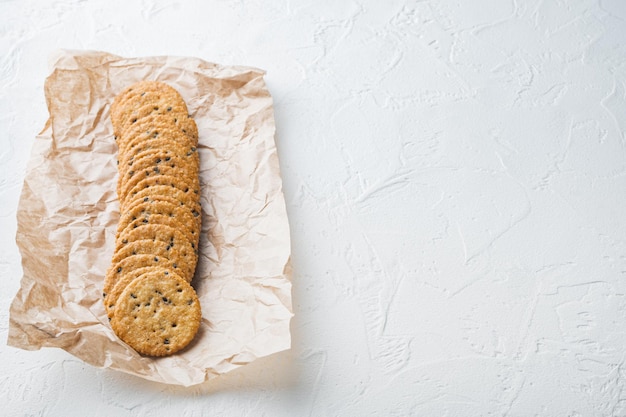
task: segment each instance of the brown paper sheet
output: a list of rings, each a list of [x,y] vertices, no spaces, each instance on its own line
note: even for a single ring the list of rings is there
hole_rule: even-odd
[[[275,128],[271,98],[259,69],[216,65],[194,58],[156,57],[127,59],[94,51],[59,51],[51,60],[52,71],[45,83],[45,94],[50,115],[45,127],[35,140],[18,209],[17,243],[22,254],[23,274],[20,288],[11,306],[8,345],[30,350],[46,347],[58,347],[94,366],[114,369],[155,381],[186,386],[195,385],[262,357],[290,348],[291,286],[289,267],[290,247],[289,231],[274,139]],[[167,82],[182,94],[199,128],[203,221],[198,269],[193,283],[201,300],[203,318],[199,333],[190,346],[178,354],[163,358],[142,357],[118,339],[109,326],[101,298],[103,278],[112,257],[119,208],[116,191],[116,149],[108,110],[113,97],[130,83],[147,79]]]

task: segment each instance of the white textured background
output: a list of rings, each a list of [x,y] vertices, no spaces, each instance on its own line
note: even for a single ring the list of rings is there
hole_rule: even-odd
[[[626,2],[619,0],[482,0],[382,1],[372,0],[184,1],[174,2],[1,0],[0,5],[0,315],[0,415],[5,416],[380,416],[626,416]],[[266,79],[275,100],[278,145],[293,241],[294,290],[293,349],[244,367],[216,381],[187,389],[161,385],[111,371],[92,368],[60,350],[23,351],[5,346],[9,306],[21,278],[20,256],[15,243],[15,215],[30,146],[47,119],[43,88],[49,54],[57,48],[103,50],[124,56],[169,55],[194,56],[219,63],[256,66],[267,70]]]

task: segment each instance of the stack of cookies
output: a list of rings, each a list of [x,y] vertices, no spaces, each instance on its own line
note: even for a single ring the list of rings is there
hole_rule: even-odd
[[[185,347],[194,337],[198,330],[201,317],[200,303],[191,284],[196,268],[201,221],[199,173],[198,138],[197,126],[189,115],[185,102],[177,91],[164,83],[145,81],[128,87],[116,97],[111,106],[111,119],[118,148],[118,165],[119,177],[117,188],[120,204],[120,219],[117,230],[115,251],[104,281],[104,302],[112,328],[121,339],[141,354],[152,356],[169,355]]]

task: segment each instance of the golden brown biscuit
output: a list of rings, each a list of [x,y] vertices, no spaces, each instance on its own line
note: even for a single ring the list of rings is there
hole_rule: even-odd
[[[191,244],[192,248],[197,251],[198,247],[199,237],[198,233],[193,233],[185,226],[175,219],[165,215],[148,213],[145,217],[138,218],[131,223],[124,231],[126,235],[130,231],[146,224],[161,225],[169,226],[178,230],[184,235]],[[127,239],[118,233],[116,236],[116,249],[122,244],[128,243]]]
[[[201,321],[201,310],[199,301],[193,288],[182,278],[170,273],[166,275],[163,271],[145,273],[128,284],[117,300],[111,322],[111,327],[120,338],[134,349],[141,354],[152,356],[165,356],[176,352],[188,345],[196,335]]]
[[[103,292],[103,298],[106,300],[109,293],[120,278],[125,274],[129,272],[143,267],[152,266],[157,266],[170,269],[173,268],[172,262],[165,258],[156,256],[151,254],[143,254],[130,256],[116,263],[111,265],[107,271],[104,281]]]
[[[173,144],[178,145],[186,149],[197,147],[197,137],[192,139],[176,126],[163,123],[159,126],[155,126],[149,123],[153,122],[153,118],[143,118],[140,126],[117,139],[118,143],[119,153],[121,157],[120,159],[123,160],[123,156],[130,152],[137,147],[135,154],[144,150],[141,146],[147,142],[159,139],[165,139],[167,144]],[[160,149],[160,145],[155,148]]]
[[[111,106],[111,120],[114,127],[115,135],[118,136],[126,129],[143,117],[153,114],[163,114],[188,115],[188,109],[183,99],[175,89],[164,83],[156,81],[144,81],[132,85],[127,88],[115,98]]]
[[[195,271],[197,260],[197,252],[191,243],[180,230],[161,224],[145,224],[135,228],[129,229],[120,235],[120,239],[111,263],[116,263],[129,256],[140,254],[151,254],[168,259],[172,262],[172,267],[178,270],[180,275],[188,281],[192,280]]]
[[[133,124],[119,133],[116,140],[118,146],[121,150],[125,150],[132,140],[138,137],[156,137],[163,131],[170,131],[178,134],[182,133],[184,137],[180,140],[189,139],[195,147],[198,143],[198,133],[197,126],[194,120],[186,114],[179,115],[151,113],[139,119]]]
[[[145,223],[149,223],[149,216],[152,214],[158,214],[168,216],[176,220],[186,228],[194,235],[199,234],[201,222],[200,216],[196,216],[187,208],[163,196],[154,195],[147,201],[141,201],[129,208],[122,215],[118,224],[118,232],[120,237],[132,222],[133,223],[138,219],[142,218],[146,219]]]
[[[130,148],[125,152],[118,154],[118,168],[120,175],[126,177],[130,172],[134,171],[134,163],[146,156],[158,152],[163,153],[163,158],[178,156],[192,166],[199,166],[199,158],[196,147],[189,145],[184,146],[172,140],[165,138],[150,138],[145,140],[137,142],[134,146]]]
[[[166,267],[158,266],[147,266],[149,267],[144,267],[133,270],[121,275],[119,280],[115,284],[112,289],[107,295],[105,302],[108,315],[110,319],[114,314],[115,304],[121,294],[129,283],[138,277],[148,272],[159,272],[165,275],[173,274],[177,273],[174,270]]]
[[[184,162],[175,161],[173,157],[169,162],[165,162],[152,166],[147,166],[144,162],[131,171],[124,180],[120,182],[120,187],[118,193],[120,200],[121,207],[126,208],[129,201],[129,196],[134,196],[141,190],[149,187],[153,185],[168,185],[187,193],[194,190],[199,190],[200,186],[197,167],[187,167]]]

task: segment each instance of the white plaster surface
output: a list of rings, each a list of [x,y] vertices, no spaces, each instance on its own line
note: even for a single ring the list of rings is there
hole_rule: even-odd
[[[626,416],[626,2],[619,0],[373,0],[66,1],[0,0],[0,370],[0,416],[460,416]],[[15,243],[16,209],[31,145],[47,119],[43,90],[48,55],[57,48],[102,50],[124,56],[170,55],[193,56],[218,63],[256,66],[267,70],[266,80],[274,97],[278,147],[293,243],[293,349],[236,370],[220,379],[186,389],[153,383],[113,371],[96,369],[57,349],[27,352],[6,346],[9,306],[21,278],[20,256]]]

